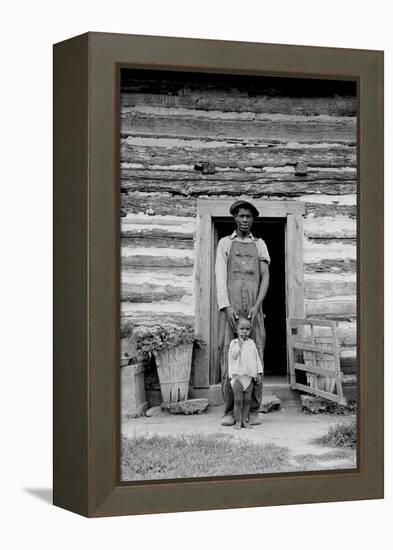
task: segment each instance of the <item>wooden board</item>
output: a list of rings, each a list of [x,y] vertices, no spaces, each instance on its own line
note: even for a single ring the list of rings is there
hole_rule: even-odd
[[[304,204],[294,201],[280,201],[252,200],[253,203],[260,213],[261,217],[280,217],[285,218],[288,213],[304,214]],[[229,209],[233,199],[218,199],[208,198],[210,199],[197,198],[197,208],[202,210],[207,209],[212,213],[211,215],[216,218],[227,217],[231,217]],[[250,200],[251,197],[239,195],[239,199]]]
[[[207,344],[205,348],[197,348],[194,357],[194,386],[197,388],[204,388],[209,387],[210,379],[210,347],[211,343],[210,322],[211,272],[211,263],[212,259],[211,254],[211,215],[204,209],[199,209],[197,214],[195,256],[196,261],[195,266],[195,284],[194,288],[195,304],[195,330],[198,335],[204,339]]]
[[[304,302],[304,283],[303,260],[303,217],[299,214],[294,214],[290,213],[287,217],[286,240],[286,274],[287,296],[287,315],[289,318],[296,317],[303,317],[305,309]]]

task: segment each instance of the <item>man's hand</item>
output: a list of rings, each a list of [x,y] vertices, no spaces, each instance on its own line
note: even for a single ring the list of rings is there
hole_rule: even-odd
[[[258,386],[262,381],[262,376],[260,373],[255,377],[254,376],[254,381]]]
[[[253,327],[257,317],[259,308],[255,305],[251,307],[248,314],[248,318],[250,319],[251,327],[251,328]]]
[[[228,320],[232,329],[235,333],[237,332],[236,321],[238,318],[238,316],[234,309],[230,306],[229,306],[225,308],[225,312]]]

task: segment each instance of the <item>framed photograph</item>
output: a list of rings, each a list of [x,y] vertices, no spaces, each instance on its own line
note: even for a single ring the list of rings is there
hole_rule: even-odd
[[[383,498],[383,52],[95,33],[89,33],[54,45],[54,504],[89,517],[378,498]]]

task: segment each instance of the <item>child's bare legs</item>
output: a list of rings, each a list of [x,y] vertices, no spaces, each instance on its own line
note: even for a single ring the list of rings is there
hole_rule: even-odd
[[[252,429],[252,427],[249,423],[248,419],[249,415],[251,399],[251,396],[253,387],[253,383],[251,380],[247,388],[243,393],[243,400],[242,421],[242,427],[249,429]]]
[[[234,429],[240,429],[243,427],[248,429],[252,428],[248,421],[249,412],[250,408],[251,396],[253,386],[252,381],[244,392],[243,386],[239,380],[235,380],[232,387],[234,396],[234,416],[235,422]]]
[[[236,379],[233,384],[232,388],[234,396],[234,417],[235,421],[234,428],[237,429],[241,429],[242,422],[243,396],[243,387],[240,381]]]

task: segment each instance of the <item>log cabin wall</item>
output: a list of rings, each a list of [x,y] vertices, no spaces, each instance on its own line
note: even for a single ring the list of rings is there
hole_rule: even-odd
[[[341,347],[341,360],[344,373],[354,372],[356,357],[356,99],[354,83],[284,79],[251,79],[239,83],[232,77],[198,76],[142,78],[135,73],[123,71],[121,101],[121,251],[122,258],[121,317],[122,335],[126,337],[132,325],[166,323],[183,324],[194,319],[193,272],[197,197],[235,199],[240,195],[267,200],[295,200],[305,202],[304,237],[305,316],[337,320]],[[204,161],[215,165],[215,173],[205,174],[194,166]]]

